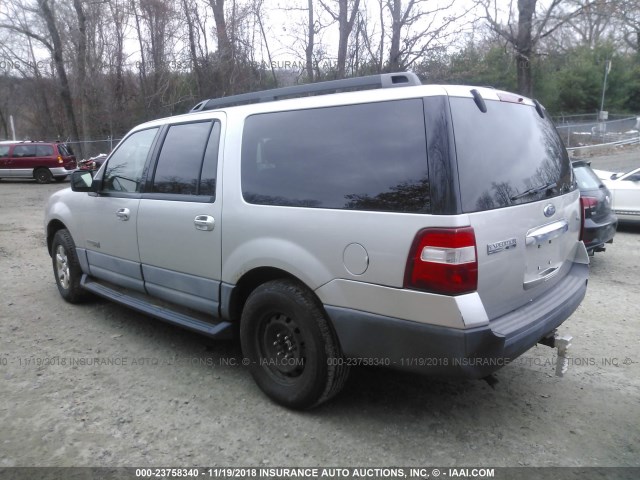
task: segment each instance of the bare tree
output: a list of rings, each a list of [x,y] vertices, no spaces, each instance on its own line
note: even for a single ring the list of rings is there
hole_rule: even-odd
[[[337,78],[344,78],[346,70],[346,65],[347,53],[349,41],[360,5],[360,0],[334,0],[332,6],[326,0],[319,0],[322,6],[338,25],[339,31],[338,50],[336,72]]]
[[[462,10],[457,13],[451,11],[454,1],[452,0],[444,4],[438,4],[431,8],[426,8],[432,3],[428,0],[386,0],[385,5],[391,17],[391,28],[389,58],[387,71],[396,71],[408,69],[417,61],[422,58],[429,49],[440,43],[448,43],[451,36],[460,34],[462,28],[462,20],[470,10]],[[455,24],[456,28],[452,28]]]
[[[518,92],[527,96],[532,96],[533,92],[532,75],[531,71],[534,53],[539,42],[544,38],[550,35],[563,25],[582,11],[585,6],[580,6],[568,12],[563,12],[558,8],[562,0],[552,0],[546,8],[541,8],[537,12],[537,0],[517,0],[517,24],[514,19],[513,0],[510,3],[506,21],[501,19],[501,13],[498,7],[497,0],[478,0],[484,11],[484,17],[493,31],[494,31],[508,42],[514,50],[516,59]]]

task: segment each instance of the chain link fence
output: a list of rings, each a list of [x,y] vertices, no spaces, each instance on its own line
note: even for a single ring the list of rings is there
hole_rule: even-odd
[[[103,140],[73,141],[67,141],[66,144],[71,146],[79,161],[85,159],[96,156],[103,153],[105,154],[109,154],[121,139],[119,138],[114,138],[108,137]]]
[[[636,116],[610,115],[610,119],[603,121],[599,121],[596,114],[590,115],[577,115],[554,117],[556,127],[568,150],[599,145],[609,145],[624,144],[640,142],[640,117]]]

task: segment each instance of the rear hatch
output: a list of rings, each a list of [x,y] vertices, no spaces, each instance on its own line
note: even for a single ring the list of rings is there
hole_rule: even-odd
[[[514,95],[482,88],[474,100],[470,92],[456,89],[455,94],[450,92],[450,102],[455,139],[462,212],[468,215],[475,232],[478,263],[478,291],[490,320],[527,304],[556,285],[570,270],[579,243],[580,219],[579,192],[576,188],[570,162],[565,147],[543,108],[530,101]]]
[[[595,199],[595,205],[591,206],[590,210],[592,219],[596,222],[604,221],[611,213],[611,193],[601,180],[595,173],[587,163],[578,163],[573,165],[574,171],[580,192],[582,197],[590,197]]]
[[[71,147],[67,144],[59,143],[57,146],[59,155],[63,158],[63,165],[65,169],[70,170],[77,168],[77,164],[75,155]]]

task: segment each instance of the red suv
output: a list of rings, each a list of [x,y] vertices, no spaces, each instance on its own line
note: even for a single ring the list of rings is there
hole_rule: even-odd
[[[77,168],[76,159],[71,147],[63,143],[52,142],[54,143],[26,141],[19,142],[0,142],[0,178],[33,178],[40,184],[50,183],[53,179],[61,182]]]

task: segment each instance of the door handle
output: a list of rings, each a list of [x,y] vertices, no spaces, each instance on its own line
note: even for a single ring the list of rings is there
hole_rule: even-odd
[[[130,216],[130,210],[127,208],[122,208],[117,210],[116,215],[120,220],[125,221],[129,220]]]
[[[540,244],[556,238],[567,232],[569,228],[567,220],[560,220],[529,231],[526,235],[525,242],[526,246]]]
[[[206,215],[199,215],[195,217],[194,222],[195,227],[197,230],[208,231],[212,231],[215,226],[215,220],[212,216]]]

